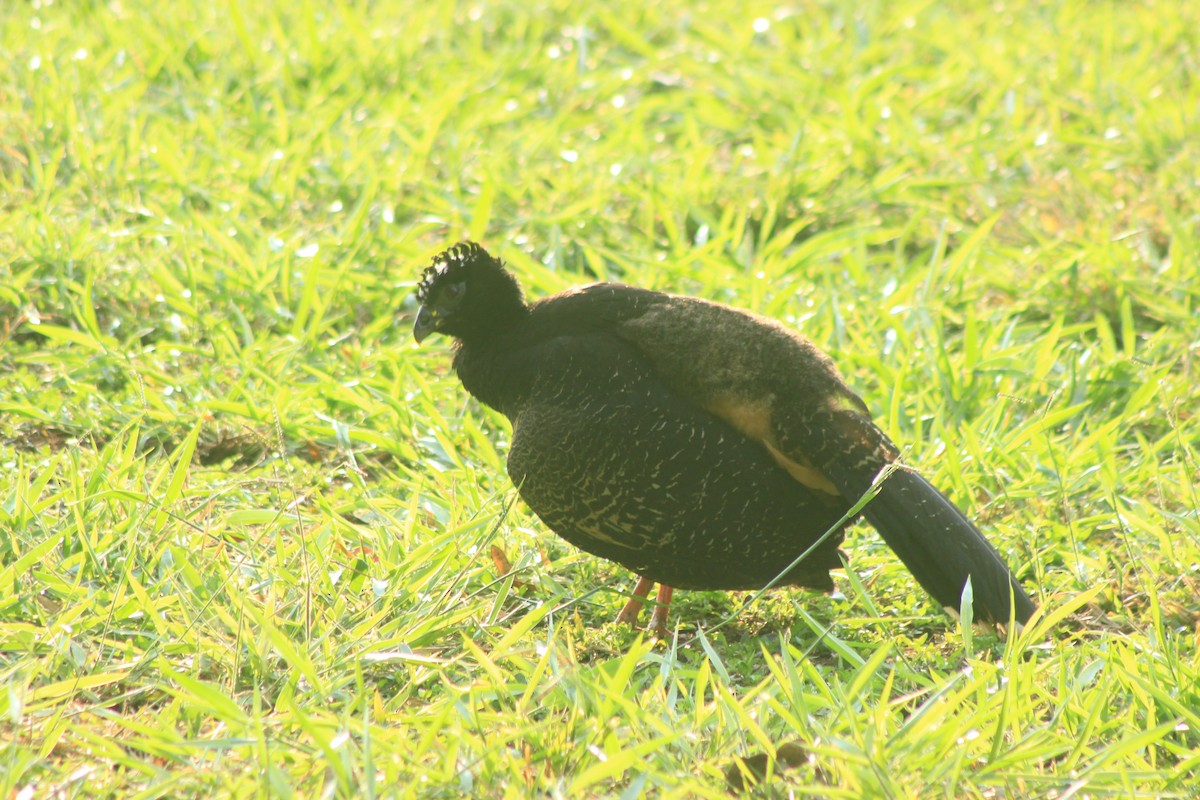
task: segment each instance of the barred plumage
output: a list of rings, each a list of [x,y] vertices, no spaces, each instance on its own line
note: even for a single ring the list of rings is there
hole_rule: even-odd
[[[508,470],[523,499],[552,530],[583,549],[626,566],[641,577],[637,592],[656,582],[662,587],[651,627],[663,631],[671,587],[714,590],[760,588],[783,573],[781,583],[829,589],[844,531],[838,528],[795,567],[788,566],[833,527],[900,453],[870,419],[865,403],[847,387],[828,358],[808,340],[772,320],[717,303],[608,283],[588,285],[526,305],[517,279],[479,245],[463,242],[441,253],[421,277],[415,339],[440,331],[459,340],[453,364],[467,391],[501,412],[514,424]],[[863,512],[922,585],[943,606],[957,609],[968,576],[972,581],[976,618],[1001,623],[1028,620],[1035,607],[995,549],[961,511],[918,473],[897,464]],[[621,618],[634,618],[638,607],[631,600]]]

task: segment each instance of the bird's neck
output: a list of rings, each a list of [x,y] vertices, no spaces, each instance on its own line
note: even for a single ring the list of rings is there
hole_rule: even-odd
[[[497,329],[489,334],[460,339],[453,365],[464,387],[476,399],[512,418],[516,409],[528,393],[528,388],[533,378],[527,356],[519,345],[519,332],[517,328]]]

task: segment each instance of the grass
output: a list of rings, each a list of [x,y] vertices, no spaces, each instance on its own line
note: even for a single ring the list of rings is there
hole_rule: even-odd
[[[33,0],[0,11],[0,678],[0,795],[7,797],[399,796],[721,797],[759,766],[756,797],[1190,797],[1200,776],[1200,459],[1197,316],[1200,299],[1200,89],[1196,82],[1200,5],[1176,2],[845,3],[543,3],[237,3]],[[418,269],[445,244],[471,236],[508,259],[534,296],[600,277],[727,300],[789,322],[827,348],[913,462],[977,517],[1045,609],[1020,636],[963,630],[937,610],[869,529],[855,528],[842,595],[681,593],[673,639],[655,644],[611,623],[629,576],[558,541],[517,501],[503,470],[507,425],[460,390],[442,343],[416,350],[409,337]]]

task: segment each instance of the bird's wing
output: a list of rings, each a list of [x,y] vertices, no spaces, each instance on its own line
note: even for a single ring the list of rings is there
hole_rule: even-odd
[[[617,332],[646,356],[669,389],[721,419],[764,448],[778,466],[810,490],[842,498],[849,506],[865,493],[884,469],[899,459],[899,450],[871,420],[865,403],[845,385],[829,359],[804,338],[769,319],[701,300],[661,295],[657,302],[645,303],[641,313],[617,323]],[[1034,606],[991,544],[954,504],[917,473],[900,466],[885,479],[864,514],[927,591],[942,605],[957,610],[968,576],[972,582],[976,617],[1007,623],[1012,608],[1021,623],[1031,615]]]

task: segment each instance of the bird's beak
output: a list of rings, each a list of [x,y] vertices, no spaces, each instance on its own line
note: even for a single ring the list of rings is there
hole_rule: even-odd
[[[426,305],[422,305],[419,309],[416,318],[413,329],[413,336],[418,345],[430,334],[437,330],[438,314],[436,310]]]

